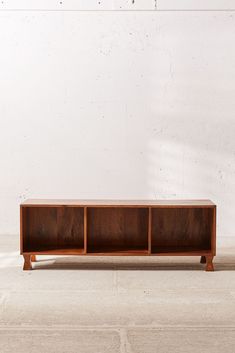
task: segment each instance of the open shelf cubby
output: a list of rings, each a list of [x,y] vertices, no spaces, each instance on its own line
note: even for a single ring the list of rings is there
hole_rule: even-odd
[[[24,269],[31,269],[31,261],[37,254],[70,255],[152,255],[164,256],[168,255],[189,256],[201,256],[201,263],[207,262],[206,268],[208,271],[213,270],[212,260],[216,252],[216,206],[209,200],[158,201],[72,200],[27,200],[21,206],[21,252],[25,260]]]
[[[68,253],[72,251],[75,253],[80,253],[84,252],[84,209],[81,207],[56,207],[25,207],[23,210],[23,217],[24,221],[23,230],[23,252],[54,253],[60,253],[64,251]]]
[[[194,208],[152,208],[152,238],[151,242],[152,244],[151,248],[153,254],[185,253],[185,255],[195,252],[210,252],[211,248],[211,237],[213,229],[213,208]]]
[[[87,252],[90,253],[122,253],[122,252],[135,254],[140,253],[148,253],[148,208],[102,207],[87,208]]]

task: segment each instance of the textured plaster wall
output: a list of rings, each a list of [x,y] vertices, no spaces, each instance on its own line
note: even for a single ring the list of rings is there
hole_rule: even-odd
[[[109,11],[142,10],[158,11],[173,10],[235,10],[235,0],[32,0],[2,0],[0,3],[0,10],[64,10],[81,11],[85,10],[98,11]]]
[[[235,13],[231,11],[152,11],[1,11],[0,20],[0,233],[17,233],[19,229],[19,203],[29,197],[64,198],[210,198],[218,204],[218,236],[235,236],[233,203],[235,192]]]

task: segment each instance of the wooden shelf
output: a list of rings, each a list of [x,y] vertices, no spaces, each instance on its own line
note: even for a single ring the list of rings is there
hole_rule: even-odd
[[[113,256],[136,256],[149,255],[149,253],[147,249],[138,249],[126,248],[128,249],[122,248],[96,248],[86,254],[88,255],[95,255],[104,256],[108,255]]]
[[[31,251],[31,250],[24,251],[24,254],[41,255],[85,255],[84,249],[82,248],[57,248],[53,249],[49,249],[37,250],[35,249]]]
[[[161,247],[155,248],[156,247],[152,248],[152,255],[165,256],[205,256],[210,254],[212,250],[208,249],[201,249],[189,247]]]
[[[212,260],[216,252],[216,206],[209,200],[166,200],[160,201],[140,200],[122,200],[27,200],[20,206],[21,216],[21,252],[25,259],[24,269],[31,269],[31,255],[67,255],[114,256],[202,256],[202,262],[207,261],[206,270],[213,270]]]

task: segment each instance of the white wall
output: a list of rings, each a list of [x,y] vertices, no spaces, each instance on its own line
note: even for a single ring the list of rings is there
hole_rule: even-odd
[[[0,18],[0,233],[16,233],[19,229],[18,203],[29,197],[53,198],[210,198],[218,204],[218,235],[235,236],[233,202],[235,191],[235,12],[163,12],[42,12],[2,11]]]
[[[235,0],[19,0],[2,0],[0,3],[0,10],[58,10],[56,11],[65,10],[79,11],[83,10],[100,11],[113,10],[117,11],[149,10],[163,11],[167,10],[217,10],[235,10]]]

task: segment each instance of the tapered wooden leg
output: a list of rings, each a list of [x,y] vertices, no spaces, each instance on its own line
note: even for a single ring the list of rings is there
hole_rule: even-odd
[[[205,264],[206,262],[206,257],[205,256],[201,256],[200,262],[201,264]]]
[[[206,256],[206,271],[214,271],[213,262],[212,263],[213,259],[213,256]]]
[[[23,254],[24,259],[24,263],[23,270],[32,270],[31,259],[31,255],[25,254],[24,256]]]
[[[31,255],[31,262],[36,262],[36,255]]]

